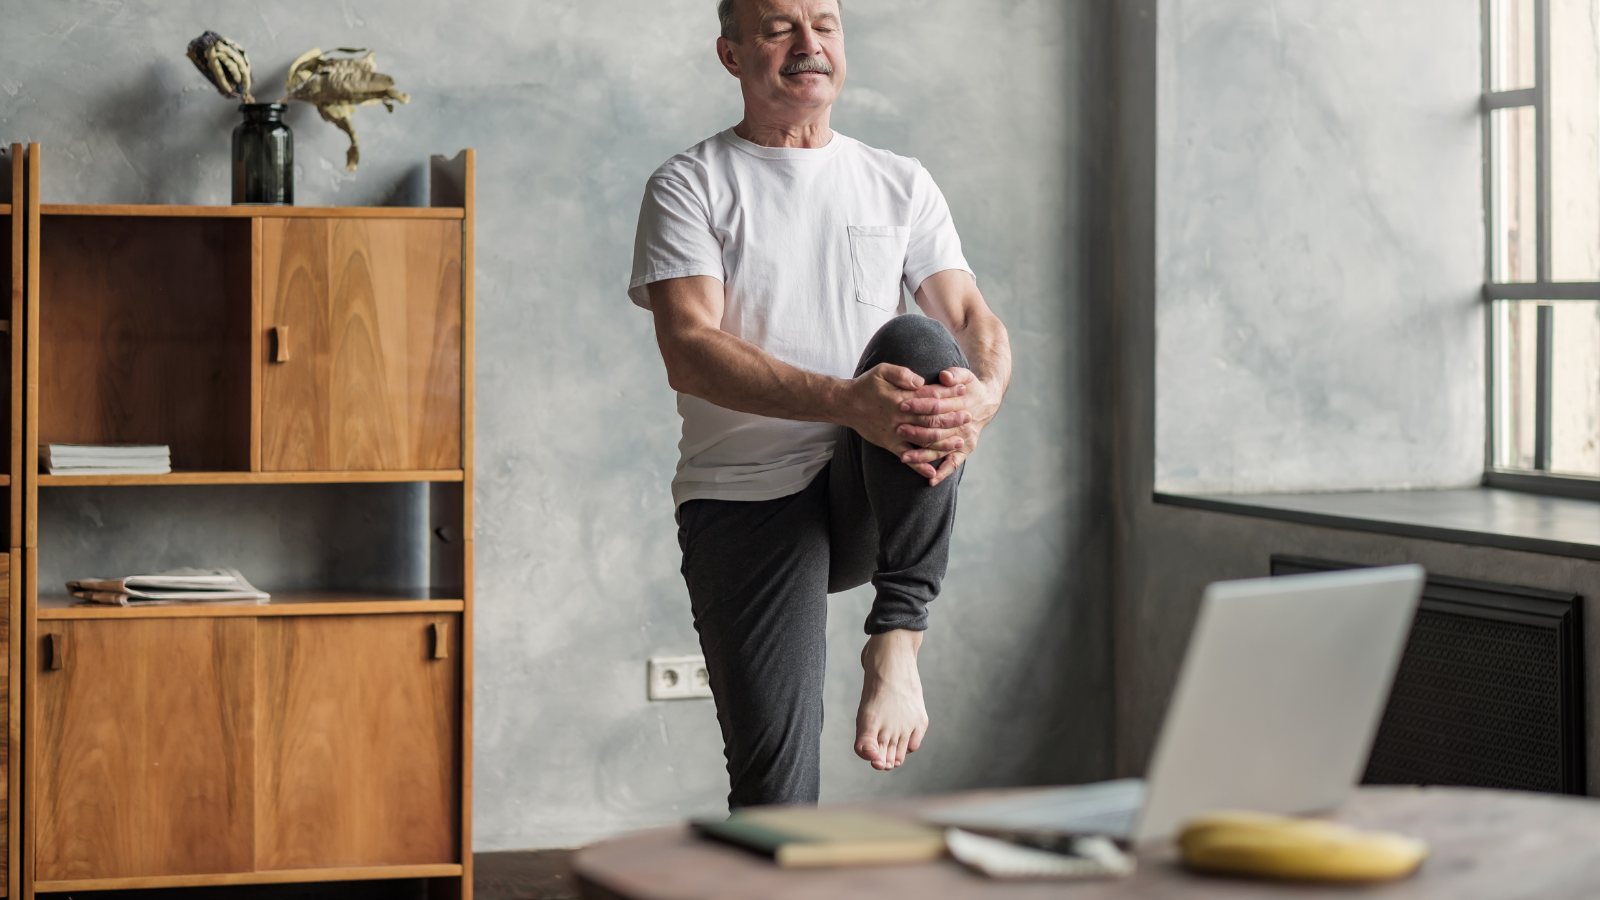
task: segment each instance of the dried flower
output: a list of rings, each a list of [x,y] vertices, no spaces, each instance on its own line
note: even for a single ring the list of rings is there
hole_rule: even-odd
[[[377,71],[373,52],[362,49],[338,48],[337,53],[352,54],[366,53],[359,57],[333,57],[315,47],[296,60],[289,69],[284,100],[297,100],[315,105],[321,117],[346,133],[350,140],[347,156],[347,170],[356,171],[359,160],[359,146],[353,124],[355,106],[381,104],[392,114],[395,102],[409,103],[409,96],[394,89],[394,78]]]
[[[255,102],[250,92],[251,80],[250,65],[247,54],[240,45],[209,30],[189,43],[186,54],[196,67],[219,91],[225,98],[237,98],[247,103]]]

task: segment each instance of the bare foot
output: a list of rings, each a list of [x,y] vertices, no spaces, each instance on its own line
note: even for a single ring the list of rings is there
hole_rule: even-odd
[[[924,703],[916,659],[923,637],[923,632],[902,629],[871,636],[862,652],[864,685],[856,722],[857,737],[854,749],[858,756],[872,763],[875,769],[889,771],[903,764],[907,753],[918,749],[926,732],[929,722]]]

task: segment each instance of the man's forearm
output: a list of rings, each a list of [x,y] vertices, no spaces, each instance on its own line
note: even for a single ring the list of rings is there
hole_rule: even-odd
[[[842,423],[850,382],[799,368],[779,360],[750,343],[719,329],[699,329],[691,336],[683,335],[662,348],[672,388],[731,410],[770,417],[806,421]]]

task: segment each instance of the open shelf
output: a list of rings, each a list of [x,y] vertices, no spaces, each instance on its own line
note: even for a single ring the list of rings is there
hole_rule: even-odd
[[[180,471],[154,475],[128,474],[106,475],[58,475],[42,474],[36,477],[40,487],[55,486],[196,485],[378,483],[441,482],[460,482],[464,480],[463,469],[449,470],[382,470],[245,472],[223,471]]]
[[[44,204],[39,208],[42,216],[122,216],[145,217],[236,218],[343,218],[464,219],[464,209],[457,207],[334,207],[161,205]]]
[[[12,210],[11,204],[5,203],[0,203],[0,215],[9,215]]]
[[[38,619],[43,620],[149,618],[199,618],[393,614],[397,613],[462,612],[464,600],[439,597],[437,592],[422,589],[414,591],[293,591],[273,592],[271,602],[264,604],[245,602],[219,602],[164,606],[126,607],[88,603],[64,594],[41,594],[38,599]]]
[[[39,443],[170,445],[173,466],[191,470],[250,470],[251,378],[251,222],[193,218],[143,219],[97,216],[57,216],[41,222],[38,345]]]

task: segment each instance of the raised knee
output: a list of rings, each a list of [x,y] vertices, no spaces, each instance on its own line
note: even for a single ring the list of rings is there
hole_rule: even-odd
[[[910,368],[925,379],[934,380],[939,372],[952,367],[966,366],[966,360],[954,338],[942,323],[932,318],[913,314],[896,316],[880,328],[869,342],[861,362],[861,370],[885,362]]]
[[[926,316],[914,314],[905,314],[892,318],[878,330],[877,337],[892,345],[925,341],[949,340],[950,336],[944,325],[935,319]]]

